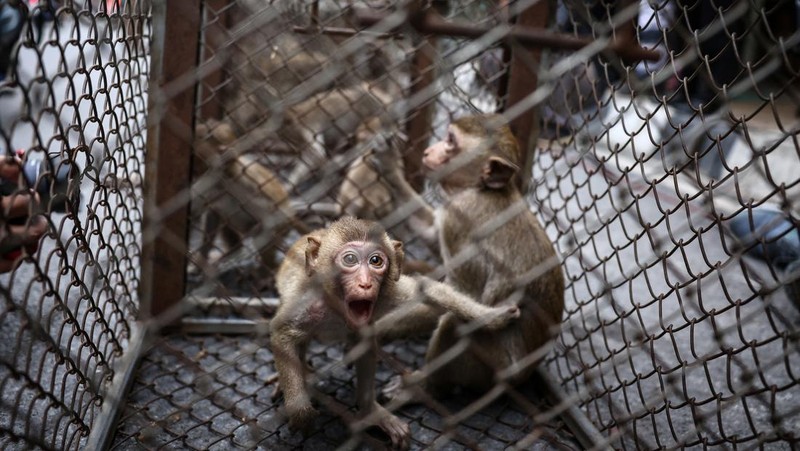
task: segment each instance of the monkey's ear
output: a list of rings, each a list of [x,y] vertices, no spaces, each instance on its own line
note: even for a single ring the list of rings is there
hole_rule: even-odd
[[[392,277],[394,281],[398,281],[403,271],[404,255],[403,244],[401,241],[393,240],[391,242],[394,249],[395,259],[395,267],[393,270]]]
[[[490,189],[500,189],[506,187],[510,182],[519,169],[517,165],[501,157],[493,156],[488,158],[483,168],[481,179],[485,186]]]
[[[321,244],[320,240],[314,237],[307,237],[307,243],[305,253],[305,268],[307,276],[312,276],[314,272],[317,258],[318,258],[320,246]]]

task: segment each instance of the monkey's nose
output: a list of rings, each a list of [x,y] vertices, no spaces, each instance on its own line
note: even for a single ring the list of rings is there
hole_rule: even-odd
[[[372,288],[372,283],[368,281],[364,281],[366,282],[359,282],[358,287],[364,290],[368,290]]]

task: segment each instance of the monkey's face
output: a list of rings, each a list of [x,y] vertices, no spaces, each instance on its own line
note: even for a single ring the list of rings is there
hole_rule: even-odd
[[[352,241],[345,244],[335,256],[335,264],[338,270],[343,303],[344,317],[349,327],[356,329],[371,323],[373,311],[390,264],[386,253],[380,244],[368,241]]]
[[[439,182],[446,192],[454,193],[467,188],[477,188],[493,190],[507,188],[520,168],[510,158],[515,156],[518,151],[517,145],[508,127],[502,127],[490,132],[472,123],[481,119],[474,117],[469,117],[461,121],[473,126],[467,131],[455,123],[450,124],[447,138],[429,147],[424,153],[423,164],[432,171],[431,178]]]
[[[432,178],[442,184],[445,188],[450,187],[455,188],[474,185],[480,179],[475,175],[480,174],[480,167],[487,154],[487,145],[486,140],[466,133],[452,123],[448,128],[447,138],[432,145],[425,150],[422,160],[425,167],[432,171]]]

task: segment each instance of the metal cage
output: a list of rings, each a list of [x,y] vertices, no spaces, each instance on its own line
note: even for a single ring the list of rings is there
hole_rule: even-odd
[[[383,436],[352,431],[355,374],[347,365],[347,348],[313,343],[308,351],[322,412],[307,435],[290,430],[273,392],[276,372],[269,343],[269,320],[279,303],[273,277],[289,245],[306,232],[352,212],[378,220],[404,241],[407,257],[435,275],[442,275],[441,258],[414,227],[408,206],[398,206],[381,165],[368,183],[351,175],[356,162],[370,161],[357,128],[377,118],[389,124],[401,151],[390,163],[402,167],[405,180],[433,207],[444,203],[441,193],[426,178],[420,157],[430,143],[443,137],[450,120],[466,114],[500,113],[522,147],[520,187],[557,250],[567,286],[561,331],[530,382],[402,407],[394,412],[411,425],[412,449],[674,449],[687,447],[794,449],[798,444],[798,325],[800,318],[799,140],[800,5],[791,0],[660,0],[609,2],[604,0],[430,1],[108,0],[0,1],[0,147],[7,157],[0,171],[3,202],[0,326],[0,445],[3,449],[325,449],[388,446]],[[381,347],[376,386],[383,387],[396,375],[425,366],[426,339],[407,339]],[[385,204],[357,204],[377,189],[388,192]],[[356,197],[342,196],[342,186],[349,183]]]

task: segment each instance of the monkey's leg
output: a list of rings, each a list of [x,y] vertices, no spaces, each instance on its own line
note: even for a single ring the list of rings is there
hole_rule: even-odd
[[[359,422],[353,427],[359,430],[363,430],[370,426],[378,426],[389,436],[395,449],[408,449],[410,442],[410,427],[399,418],[377,403],[375,399],[375,375],[377,364],[377,341],[371,337],[369,347],[356,361],[356,371],[357,383],[356,392],[359,409]]]
[[[267,239],[265,243],[259,243],[260,247],[258,251],[261,267],[260,273],[272,274],[279,264],[277,256],[277,251],[274,240],[274,236],[269,239]],[[260,241],[263,237],[259,237],[255,238]]]
[[[480,347],[483,340],[493,342],[490,337],[497,333],[475,332],[462,335],[458,329],[460,324],[454,317],[443,319],[430,341],[425,360],[425,369],[429,372],[425,381],[425,389],[431,395],[437,397],[450,391],[457,386],[483,391],[492,387],[494,383],[494,370],[490,367],[474,353],[476,347]],[[506,361],[504,349],[498,345],[492,346],[489,342],[489,346],[494,354],[502,354],[496,357],[501,361]]]
[[[227,249],[224,251],[228,253],[236,252],[241,245],[242,240],[242,236],[234,229],[229,225],[225,225],[221,226],[220,233]]]
[[[294,168],[287,178],[287,182],[296,189],[304,182],[308,179],[311,172],[311,167],[318,167],[325,162],[326,154],[324,144],[321,137],[315,137],[309,133],[304,133],[308,145],[305,153],[301,153]]]
[[[384,400],[414,404],[423,403],[431,397],[435,398],[447,393],[451,387],[445,374],[436,370],[449,361],[447,360],[434,360],[457,343],[456,326],[458,322],[452,314],[445,314],[441,319],[429,342],[429,346],[426,355],[426,362],[433,361],[433,365],[429,365],[404,377],[395,377],[382,389],[381,396]],[[453,352],[464,352],[460,349]]]
[[[197,261],[197,265],[201,273],[213,275],[215,271],[214,265],[220,257],[212,258],[211,255],[216,237],[219,235],[221,226],[220,215],[215,212],[210,205],[208,209],[203,215],[202,220],[202,228],[203,234],[198,251],[199,257]]]
[[[475,353],[475,348],[480,340],[489,338],[486,332],[462,336],[457,329],[461,323],[452,313],[443,316],[429,343],[424,367],[403,378],[393,378],[382,391],[382,398],[411,404],[423,403],[430,398],[438,398],[451,392],[456,387],[462,387],[485,392],[494,385],[495,370],[486,363],[486,359],[479,359]],[[488,356],[491,361],[497,360],[505,363],[497,365],[501,368],[507,366],[506,355],[493,355],[505,351],[499,346],[490,344],[489,346],[494,354]]]
[[[306,384],[306,375],[304,357],[299,351],[304,348],[302,344],[293,339],[299,332],[285,329],[273,330],[270,339],[280,389],[283,393],[286,412],[291,429],[307,431],[318,414],[317,410],[313,408]]]
[[[270,398],[272,402],[277,402],[279,398],[283,395],[283,391],[280,384],[280,381],[277,374],[273,377],[268,378],[269,382],[273,383],[273,390]],[[306,356],[307,354],[308,343],[303,343],[297,346],[298,351],[298,355],[302,356]],[[309,359],[306,363],[304,375],[313,372],[313,368]]]

